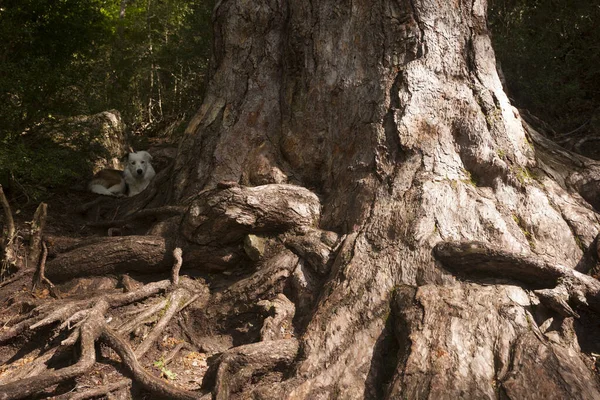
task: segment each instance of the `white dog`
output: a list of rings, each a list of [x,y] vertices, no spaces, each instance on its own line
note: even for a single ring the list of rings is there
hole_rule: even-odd
[[[151,164],[152,156],[146,151],[130,152],[126,157],[127,163],[124,171],[109,169],[104,169],[95,174],[88,186],[89,190],[94,193],[119,197],[127,195],[131,197],[143,191],[149,184],[156,174]]]

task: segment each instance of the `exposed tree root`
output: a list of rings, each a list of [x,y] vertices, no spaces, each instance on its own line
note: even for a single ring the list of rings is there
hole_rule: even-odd
[[[172,256],[168,253],[165,238],[150,236],[125,236],[123,237],[107,237],[97,240],[93,240],[85,246],[77,247],[66,253],[59,254],[47,264],[47,276],[53,280],[64,280],[79,276],[102,275],[112,273],[123,273],[131,271],[149,272],[154,271],[166,271],[172,262]]]
[[[89,372],[96,362],[95,342],[104,342],[119,355],[124,366],[131,374],[134,380],[155,396],[172,399],[199,399],[201,394],[177,388],[146,372],[140,364],[138,360],[154,343],[174,316],[193,299],[193,288],[198,286],[184,279],[182,286],[176,287],[170,279],[145,285],[131,292],[112,294],[89,299],[47,303],[33,309],[26,318],[18,323],[5,329],[0,335],[0,342],[13,338],[27,329],[34,330],[59,322],[58,332],[64,332],[72,329],[71,334],[56,347],[51,349],[32,363],[14,372],[3,380],[5,384],[0,387],[0,399],[18,399],[27,398],[49,387]],[[116,333],[106,322],[106,314],[112,308],[116,308],[140,301],[167,289],[172,286],[174,290],[169,295],[167,300],[156,303],[133,319],[134,323],[124,323]],[[155,313],[166,304],[166,310],[145,340],[138,346],[135,352],[121,334],[126,334],[151,315],[148,310]],[[49,370],[45,364],[59,351],[78,343],[80,356],[76,364],[55,370]],[[129,381],[125,380],[113,385],[109,385],[89,391],[78,393],[75,398],[86,398],[107,393],[129,385]],[[179,281],[179,277],[175,275],[181,265],[180,251],[173,267],[175,281]]]
[[[445,265],[458,271],[470,274],[475,274],[504,277],[528,283],[540,289],[534,291],[545,305],[564,316],[579,316],[567,303],[573,302],[573,304],[587,306],[596,312],[600,312],[600,282],[589,276],[561,265],[549,263],[532,256],[508,252],[504,250],[483,242],[468,241],[466,242],[440,242],[434,248],[434,256]]]
[[[255,375],[260,373],[272,370],[276,368],[283,369],[290,366],[296,358],[299,347],[297,339],[282,339],[284,340],[266,341],[241,346],[231,349],[221,356],[221,361],[218,368],[215,386],[213,393],[215,400],[225,400],[229,399],[231,394],[236,392]]]
[[[46,278],[45,273],[45,268],[48,252],[48,248],[43,240],[41,244],[42,248],[42,253],[38,268],[34,276],[33,283],[33,289],[34,289],[44,283],[48,284],[50,287],[54,287],[54,284],[50,280]]]

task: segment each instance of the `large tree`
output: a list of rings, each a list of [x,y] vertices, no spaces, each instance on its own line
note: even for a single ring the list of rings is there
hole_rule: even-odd
[[[502,90],[488,33],[486,0],[470,2],[434,2],[417,0],[336,2],[328,0],[302,2],[260,1],[219,1],[214,11],[214,55],[211,78],[203,105],[187,130],[168,184],[166,171],[149,191],[152,200],[127,199],[124,208],[169,205],[142,212],[165,215],[184,214],[150,228],[154,236],[127,246],[127,238],[102,239],[134,258],[132,268],[164,268],[171,261],[158,255],[175,246],[183,247],[183,267],[225,272],[226,280],[208,287],[204,302],[186,317],[198,344],[215,350],[214,372],[204,380],[215,399],[544,398],[600,398],[600,387],[589,352],[596,351],[594,313],[600,310],[600,283],[585,273],[595,266],[598,220],[592,204],[596,205],[598,166],[590,160],[559,148],[525,123]],[[100,266],[85,258],[102,244],[96,241],[50,260],[46,273],[53,281],[78,273],[105,272],[126,267],[117,254]],[[87,329],[117,349],[108,328],[87,323]],[[133,215],[107,223],[131,222]],[[122,303],[121,297],[108,302],[111,307]],[[160,195],[160,182],[171,187]],[[193,394],[171,393],[184,399]]]

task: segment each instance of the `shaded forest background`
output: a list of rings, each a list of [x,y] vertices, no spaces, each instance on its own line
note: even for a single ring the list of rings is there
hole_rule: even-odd
[[[107,110],[118,110],[125,124],[129,141],[138,148],[144,148],[152,136],[175,142],[200,104],[208,72],[211,49],[211,13],[214,1],[156,0],[0,0],[0,181],[15,203],[39,201],[53,192],[85,180],[91,172],[91,160],[102,156],[102,150],[91,140],[78,140],[76,125],[71,125],[73,131],[58,135],[45,127],[68,117],[93,114]],[[490,23],[497,57],[506,78],[508,93],[516,106],[526,109],[550,125],[557,134],[577,131],[600,135],[600,31],[596,28],[600,20],[600,3],[563,0],[491,0],[489,9]]]

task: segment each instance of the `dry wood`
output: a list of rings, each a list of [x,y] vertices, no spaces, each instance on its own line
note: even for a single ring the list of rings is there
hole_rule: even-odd
[[[2,185],[0,185],[0,203],[2,206],[4,212],[5,222],[5,231],[2,242],[4,247],[13,241],[16,231],[15,225],[11,209],[9,203],[3,190]]]
[[[82,392],[78,392],[74,393],[67,398],[70,400],[86,400],[86,399],[98,397],[109,394],[111,392],[130,387],[132,383],[130,379],[125,379],[118,382],[107,384],[100,387],[88,390]]]
[[[34,266],[38,266],[40,263],[40,255],[42,251],[42,235],[43,235],[47,217],[47,210],[48,208],[46,203],[40,203],[34,214],[31,224],[31,228],[29,244],[29,265]]]
[[[2,237],[0,238],[0,242],[2,249],[2,259],[0,269],[0,276],[6,273],[9,266],[14,265],[15,260],[15,256],[13,247],[16,234],[16,229],[11,209],[3,190],[2,185],[0,185],[0,203],[4,211],[5,223],[5,228]]]
[[[34,289],[44,283],[48,284],[50,287],[54,287],[54,284],[50,280],[46,278],[45,273],[45,267],[48,254],[48,250],[47,246],[43,240],[41,244],[42,249],[42,253],[41,258],[39,262],[39,265],[33,279],[33,289]]]

